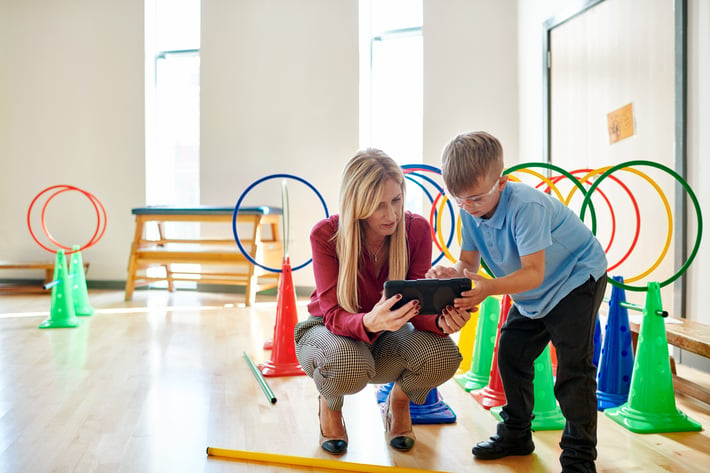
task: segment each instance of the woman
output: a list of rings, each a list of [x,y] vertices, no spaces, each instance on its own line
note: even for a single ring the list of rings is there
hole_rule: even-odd
[[[385,299],[382,293],[385,280],[424,278],[431,266],[432,244],[430,225],[423,217],[404,211],[405,180],[400,167],[381,150],[367,149],[356,154],[345,166],[340,191],[340,213],[317,223],[311,233],[312,256],[316,287],[308,307],[310,318],[296,325],[295,336],[297,357],[303,369],[314,381],[319,392],[320,445],[329,453],[337,455],[346,452],[348,438],[342,412],[344,395],[358,393],[369,383],[377,384],[394,383],[384,407],[384,419],[387,441],[394,448],[404,452],[411,449],[415,441],[409,409],[410,400],[419,404],[425,403],[428,392],[453,376],[462,358],[456,345],[447,334],[460,330],[470,317],[470,312],[449,307],[440,314],[419,314],[419,301],[411,301],[396,310],[390,309],[402,296]]]

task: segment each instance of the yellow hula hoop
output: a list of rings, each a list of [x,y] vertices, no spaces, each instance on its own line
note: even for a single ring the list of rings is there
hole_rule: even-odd
[[[668,228],[665,245],[660,255],[652,265],[645,271],[633,277],[623,279],[626,284],[640,280],[655,270],[665,258],[668,252],[672,238],[673,219],[671,209],[669,203],[665,194],[659,186],[646,174],[638,170],[631,167],[625,167],[618,169],[636,174],[646,180],[656,191],[663,202],[667,217],[668,223]],[[611,166],[607,166],[591,171],[578,181],[582,183],[586,182],[591,177],[604,172],[611,168]],[[577,188],[574,187],[565,201],[568,206],[568,204]]]
[[[610,165],[605,167],[599,168],[591,171],[578,180],[583,185],[587,180],[595,175],[600,174],[604,172],[610,168]],[[572,189],[563,202],[568,206],[571,201],[573,195],[578,189],[575,185]]]
[[[437,230],[436,235],[442,249],[446,257],[454,264],[458,261],[450,252],[450,250],[444,241],[442,230],[441,220],[443,215],[443,208],[449,198],[444,194],[438,210],[437,223]],[[462,239],[462,233],[461,228],[462,224],[460,214],[457,214],[455,225],[455,230],[459,246],[461,245]],[[486,278],[491,279],[492,275],[488,274],[482,266],[479,266],[478,274]]]
[[[437,239],[446,258],[454,264],[458,261],[451,253],[449,248],[445,241],[442,231],[442,219],[444,211],[444,207],[448,201],[448,197],[444,194],[442,194],[442,198],[439,206],[436,224],[437,229],[436,233]],[[459,246],[461,242],[461,228],[460,215],[457,215],[455,224]]]
[[[550,179],[543,175],[535,171],[525,168],[521,168],[513,172],[522,172],[530,174],[538,178],[547,184],[550,188],[556,195],[561,202],[565,202],[564,198],[562,194],[554,183]]]

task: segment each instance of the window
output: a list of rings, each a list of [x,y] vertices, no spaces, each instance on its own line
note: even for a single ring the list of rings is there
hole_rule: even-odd
[[[401,164],[422,163],[422,130],[423,126],[422,109],[423,96],[422,47],[422,0],[360,0],[361,50],[360,146],[381,148]]]
[[[200,200],[199,188],[200,59],[199,55],[200,37],[200,0],[148,0],[146,4],[146,200],[148,205],[198,205]]]
[[[423,162],[423,48],[422,31],[423,13],[422,0],[360,0],[360,147],[375,147],[383,150],[400,164],[414,164]],[[422,214],[423,203],[420,192],[414,192],[412,186],[408,186],[405,208]]]
[[[200,0],[147,0],[145,4],[146,72],[146,205],[194,206],[200,203],[199,175],[200,143]],[[199,235],[199,223],[170,223],[165,230],[172,238],[193,238]],[[197,272],[198,265],[173,265],[175,271]],[[149,275],[163,274],[163,268],[149,268]],[[148,238],[157,238],[157,228],[148,228]],[[195,287],[195,282],[181,282],[179,287]],[[156,283],[162,287],[167,283]]]

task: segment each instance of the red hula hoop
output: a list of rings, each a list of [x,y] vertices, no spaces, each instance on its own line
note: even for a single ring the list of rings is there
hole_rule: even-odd
[[[636,217],[636,228],[633,240],[628,250],[616,263],[608,267],[608,271],[611,271],[619,266],[630,256],[638,241],[640,233],[640,212],[638,203],[630,189],[619,179],[612,175],[608,177],[614,181],[622,187],[629,197],[633,205]],[[605,251],[607,253],[613,242],[616,226],[615,218],[613,209],[608,199],[600,188],[595,189],[600,192],[609,207],[612,217],[612,232],[610,240]],[[578,169],[580,170],[571,171],[570,174],[588,173],[594,170],[591,169]],[[557,176],[551,179],[555,182],[559,181],[564,176]]]
[[[70,254],[81,251],[94,245],[103,237],[107,226],[107,215],[104,207],[96,196],[75,186],[67,185],[55,185],[47,188],[38,193],[32,201],[27,212],[27,219],[28,229],[33,239],[39,246],[48,251],[53,253],[57,253],[56,249],[49,248],[38,239],[32,228],[31,219],[32,210],[39,199],[46,193],[54,189],[60,189],[52,194],[45,202],[42,208],[41,215],[41,225],[46,237],[54,244],[63,249],[68,250],[65,254]],[[97,221],[96,228],[92,236],[87,243],[76,250],[61,244],[54,239],[47,228],[45,220],[46,210],[50,201],[58,195],[71,190],[81,192],[90,200],[95,209]]]

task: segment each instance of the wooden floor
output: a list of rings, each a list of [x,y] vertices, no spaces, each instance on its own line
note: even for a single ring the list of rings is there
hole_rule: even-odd
[[[79,328],[39,330],[38,325],[49,316],[50,295],[0,295],[0,472],[241,472],[258,473],[291,471],[320,472],[333,470],[304,467],[287,468],[263,463],[232,461],[206,455],[206,446],[335,460],[318,447],[317,393],[309,377],[296,376],[266,379],[278,400],[276,404],[269,403],[259,387],[242,353],[247,352],[255,363],[270,360],[271,352],[263,350],[263,343],[273,335],[277,302],[274,297],[260,296],[251,308],[243,307],[243,295],[137,290],[132,301],[123,302],[123,291],[90,291],[89,298],[97,314],[83,318]],[[344,412],[350,440],[349,450],[339,461],[450,472],[559,472],[559,431],[533,433],[536,449],[532,455],[485,462],[473,460],[470,446],[494,433],[496,419],[452,380],[438,389],[458,417],[456,424],[414,426],[418,444],[408,453],[395,452],[386,446],[374,386],[346,399]],[[678,408],[706,427],[696,433],[634,434],[599,414],[599,456],[597,467],[599,472],[710,472],[710,406],[677,396]],[[299,319],[306,317],[305,301],[298,301]]]

